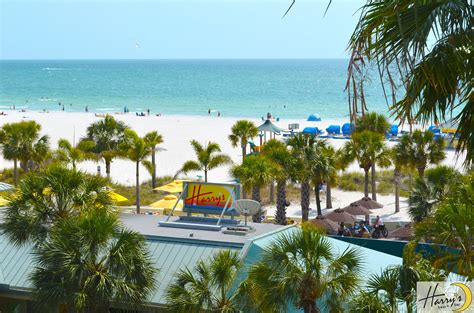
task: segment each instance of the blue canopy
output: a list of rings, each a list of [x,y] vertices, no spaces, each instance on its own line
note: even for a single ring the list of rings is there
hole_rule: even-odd
[[[321,117],[317,114],[312,114],[308,116],[307,121],[321,121]]]
[[[339,125],[331,125],[327,128],[326,129],[327,133],[332,134],[340,134],[340,129],[341,129]]]
[[[435,125],[431,125],[428,129],[430,131],[436,134],[436,133],[440,133],[440,129],[436,126]]]
[[[343,135],[348,135],[352,134],[352,131],[353,133],[355,127],[354,126],[353,124],[349,123],[344,123],[342,127],[342,131]]]
[[[391,134],[389,135],[397,136],[398,134],[398,125],[391,125],[389,133]]]
[[[316,127],[307,127],[303,129],[302,133],[305,134],[313,135],[314,136],[320,133],[320,130]]]

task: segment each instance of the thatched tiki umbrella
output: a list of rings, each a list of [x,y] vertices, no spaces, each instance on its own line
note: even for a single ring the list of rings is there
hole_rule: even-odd
[[[393,238],[407,240],[413,237],[413,228],[411,223],[408,223],[403,226],[394,230],[389,233],[389,236]]]
[[[356,222],[356,218],[352,215],[339,208],[323,216],[335,222],[340,223],[342,222],[346,224],[352,224]]]
[[[325,230],[327,234],[336,234],[338,229],[338,224],[334,221],[325,217],[326,216],[317,216],[316,218],[310,221],[313,224],[320,228]]]
[[[362,206],[370,210],[381,208],[383,208],[383,205],[380,203],[374,200],[373,200],[369,197],[363,197],[363,198],[359,200],[354,202],[354,203]]]
[[[367,208],[363,206],[356,203],[351,203],[351,204],[341,209],[348,213],[355,216],[364,215],[367,222],[369,221],[369,216],[372,212]]]

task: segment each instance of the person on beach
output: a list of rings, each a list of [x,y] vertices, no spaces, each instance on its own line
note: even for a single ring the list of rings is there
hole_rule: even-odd
[[[147,115],[150,116],[150,109],[148,107],[147,111]]]
[[[85,112],[88,112],[88,106],[85,107]]]
[[[218,115],[216,116],[220,117],[221,115],[220,111],[218,111]]]
[[[273,117],[272,116],[270,112],[268,112],[267,115],[267,120],[269,120]]]
[[[211,109],[209,107],[208,111],[208,115],[212,114],[211,113]]]

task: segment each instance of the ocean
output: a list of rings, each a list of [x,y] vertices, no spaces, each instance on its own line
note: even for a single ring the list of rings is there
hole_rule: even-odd
[[[181,115],[207,115],[209,110],[214,114],[231,117],[261,117],[269,112],[278,118],[304,118],[310,114],[317,113],[324,119],[339,119],[349,117],[347,94],[344,90],[347,73],[347,59],[309,59],[305,60],[25,60],[0,60],[0,110],[6,111],[11,108],[39,111],[59,111],[63,109],[69,112],[84,112],[86,108],[92,113],[123,112],[125,107],[132,113],[150,110],[152,114]],[[375,75],[366,91],[366,99],[370,110],[387,113],[387,106],[380,83]]]

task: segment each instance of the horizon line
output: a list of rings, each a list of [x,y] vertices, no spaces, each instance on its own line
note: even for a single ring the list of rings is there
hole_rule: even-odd
[[[252,58],[234,58],[230,57],[228,58],[30,58],[32,59],[24,58],[0,58],[0,61],[155,61],[164,60],[162,61],[171,60],[179,61],[194,60],[254,60],[349,60],[349,58],[337,57],[329,58],[331,57],[309,57],[301,58],[297,57],[293,58],[276,58],[272,57],[266,58],[258,58],[260,57]]]

